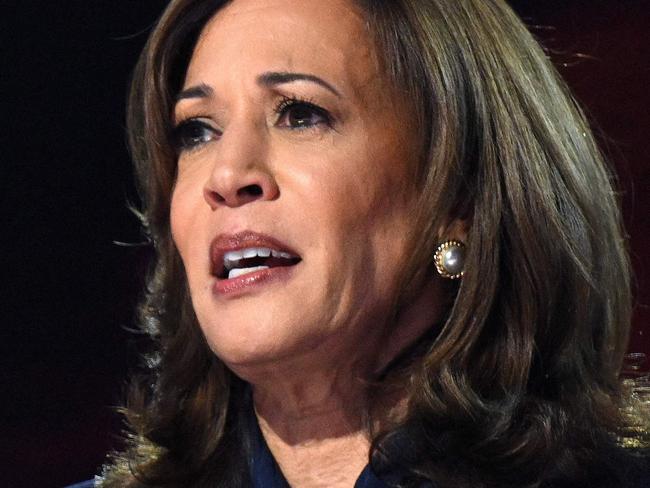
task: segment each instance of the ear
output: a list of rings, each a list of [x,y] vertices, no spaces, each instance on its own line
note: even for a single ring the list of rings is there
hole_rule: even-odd
[[[441,242],[449,240],[457,240],[466,243],[470,225],[469,219],[462,219],[458,218],[450,221],[449,224],[438,229],[438,241]]]

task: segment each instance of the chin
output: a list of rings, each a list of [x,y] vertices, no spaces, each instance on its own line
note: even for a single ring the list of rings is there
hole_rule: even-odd
[[[209,347],[224,363],[237,373],[240,368],[276,362],[300,354],[304,343],[315,341],[308,339],[311,334],[304,327],[304,323],[295,317],[279,316],[278,307],[270,307],[267,302],[250,298],[222,306],[213,306],[211,313],[197,313],[198,320]],[[280,309],[288,310],[290,306],[286,305]]]

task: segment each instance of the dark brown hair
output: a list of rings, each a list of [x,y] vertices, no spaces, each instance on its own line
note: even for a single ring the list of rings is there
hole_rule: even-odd
[[[409,374],[410,411],[400,433],[410,436],[414,450],[402,459],[392,459],[414,476],[459,486],[538,486],[542,484],[612,486],[620,483],[620,463],[638,454],[620,445],[647,446],[647,421],[619,378],[630,322],[629,269],[617,200],[610,175],[581,112],[539,45],[503,0],[361,0],[370,32],[385,60],[385,73],[413,105],[422,133],[422,159],[417,179],[422,203],[411,262],[405,264],[404,292],[422,285],[426,266],[439,239],[438,230],[452,219],[461,217],[470,223],[466,270],[445,323]],[[128,448],[105,467],[102,486],[241,486],[246,478],[245,439],[239,426],[243,385],[206,346],[190,303],[183,267],[171,239],[168,212],[175,175],[175,156],[170,139],[172,102],[181,85],[194,45],[205,23],[228,1],[173,0],[152,33],[136,69],[129,106],[129,134],[144,206],[142,217],[157,254],[141,311],[141,325],[156,343],[145,373],[135,384],[126,413],[132,432]],[[382,453],[392,433],[377,436],[370,455]]]

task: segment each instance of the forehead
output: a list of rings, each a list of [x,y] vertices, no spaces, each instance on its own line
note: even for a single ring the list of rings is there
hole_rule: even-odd
[[[186,86],[198,82],[203,82],[205,77],[222,78],[244,76],[247,72],[276,71],[292,71],[326,75],[331,82],[353,90],[361,87],[377,77],[378,65],[374,46],[371,41],[362,11],[350,0],[235,0],[215,14],[202,31],[193,54],[186,76]]]

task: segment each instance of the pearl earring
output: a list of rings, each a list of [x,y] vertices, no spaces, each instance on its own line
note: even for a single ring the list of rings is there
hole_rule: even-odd
[[[434,256],[434,261],[437,271],[442,277],[450,279],[457,279],[462,278],[464,271],[466,245],[460,241],[456,240],[447,240],[439,245],[436,250]]]

